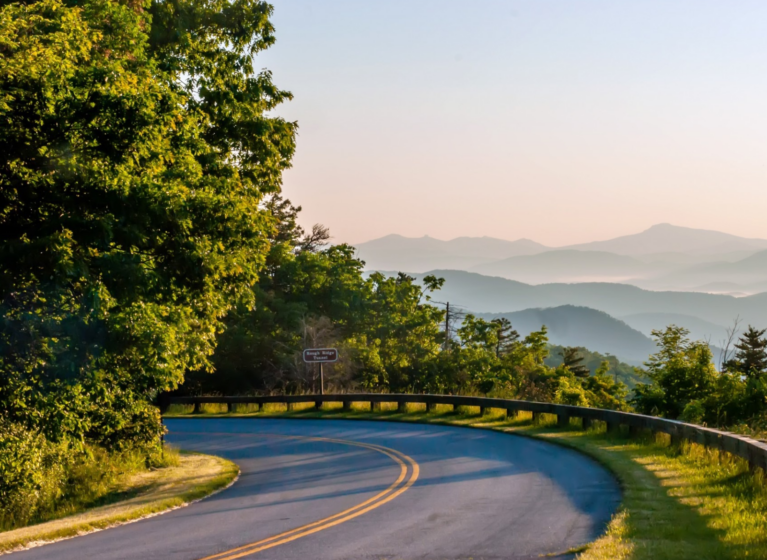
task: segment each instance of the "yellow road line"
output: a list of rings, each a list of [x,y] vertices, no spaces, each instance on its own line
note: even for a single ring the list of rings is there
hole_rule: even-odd
[[[200,432],[201,435],[275,437],[312,441],[335,443],[360,447],[379,452],[393,459],[401,467],[399,477],[387,488],[383,491],[361,503],[336,514],[285,532],[245,545],[226,551],[205,557],[199,560],[233,560],[254,554],[260,551],[283,544],[337,525],[366,513],[392,500],[403,493],[413,485],[417,479],[420,471],[419,466],[411,457],[393,449],[378,445],[339,439],[318,437],[286,436],[275,434],[241,434]],[[409,465],[411,469],[411,477],[403,484]],[[187,435],[192,432],[182,432]]]

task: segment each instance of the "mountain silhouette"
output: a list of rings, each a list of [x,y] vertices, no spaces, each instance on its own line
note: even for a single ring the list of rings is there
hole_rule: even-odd
[[[642,232],[613,239],[554,248],[526,239],[511,241],[487,237],[462,237],[445,241],[426,236],[413,239],[394,234],[357,245],[358,254],[366,263],[366,270],[395,270],[419,274],[434,269],[449,269],[470,271],[535,284],[585,282],[621,282],[652,290],[677,290],[747,295],[763,291],[767,285],[767,240],[744,238],[716,231],[681,227],[668,224],[658,224]]]
[[[478,313],[504,313],[539,307],[543,308],[570,305],[589,307],[619,317],[643,313],[673,313],[691,316],[719,325],[728,325],[738,316],[745,322],[758,327],[762,325],[767,326],[767,292],[743,298],[726,295],[691,292],[645,290],[627,284],[605,283],[554,283],[535,286],[507,279],[454,270],[433,270],[428,273],[445,279],[445,284],[438,294],[439,299]],[[419,279],[424,274],[416,274]]]
[[[397,270],[409,272],[422,272],[435,268],[468,269],[476,265],[519,255],[528,255],[547,250],[549,248],[530,240],[524,239],[509,241],[487,237],[474,238],[468,237],[461,237],[448,241],[443,241],[426,236],[419,238],[410,238],[397,235],[390,235],[356,245],[358,256],[365,261],[367,270]]]
[[[568,249],[605,251],[623,255],[637,255],[667,252],[674,252],[712,255],[737,251],[756,251],[762,249],[767,249],[767,240],[745,238],[716,231],[683,227],[667,224],[657,224],[642,232],[607,240],[567,246]]]

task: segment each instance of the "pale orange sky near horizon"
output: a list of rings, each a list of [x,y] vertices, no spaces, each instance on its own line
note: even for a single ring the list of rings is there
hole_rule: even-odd
[[[300,124],[295,167],[285,174],[285,195],[304,208],[302,224],[322,223],[329,226],[336,242],[358,243],[392,233],[449,239],[461,236],[488,236],[511,240],[525,237],[554,247],[636,233],[658,223],[717,230],[742,236],[767,238],[767,69],[767,2],[749,1],[726,3],[705,0],[625,2],[597,1],[436,1],[369,3],[333,0],[317,5],[305,0],[274,0],[278,44],[259,56],[256,65],[273,71],[276,84],[293,92],[295,99],[276,112]]]

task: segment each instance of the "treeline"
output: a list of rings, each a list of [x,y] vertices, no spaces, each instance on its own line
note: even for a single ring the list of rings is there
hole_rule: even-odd
[[[270,392],[308,392],[318,390],[317,367],[302,362],[302,349],[313,347],[338,347],[341,361],[325,367],[326,380],[329,390],[352,391],[486,394],[608,408],[626,409],[627,388],[613,376],[612,367],[627,367],[604,357],[592,371],[583,361],[596,355],[573,348],[554,349],[562,356],[558,365],[548,365],[552,354],[545,327],[522,338],[505,319],[487,321],[472,315],[447,315],[447,308],[432,301],[444,280],[428,275],[421,284],[408,275],[363,274],[364,263],[355,257],[353,248],[345,245],[326,246],[330,234],[320,225],[308,233],[296,224],[300,209],[276,195],[266,205],[279,225],[272,237],[266,264],[254,288],[254,306],[243,303],[227,315],[213,358],[214,374],[201,369],[189,372],[179,394],[240,394]]]
[[[653,331],[659,350],[646,363],[643,372],[650,382],[636,385],[632,403],[639,412],[714,426],[733,427],[743,424],[739,429],[749,431],[767,429],[767,341],[764,331],[749,326],[734,345],[732,354],[727,348],[719,371],[714,364],[711,349],[705,341],[690,341],[687,329],[671,325],[662,331]]]

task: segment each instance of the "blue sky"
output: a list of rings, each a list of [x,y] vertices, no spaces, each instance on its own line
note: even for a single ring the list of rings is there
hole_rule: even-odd
[[[336,241],[359,242],[389,233],[446,238],[461,236],[526,237],[554,245],[601,239],[642,230],[657,222],[715,229],[752,237],[767,237],[767,1],[656,1],[397,1],[275,0],[276,46],[259,56],[256,65],[272,70],[277,85],[293,92],[296,98],[277,112],[299,123],[298,153],[284,183],[287,196],[304,207],[304,223],[320,222],[330,227]]]

